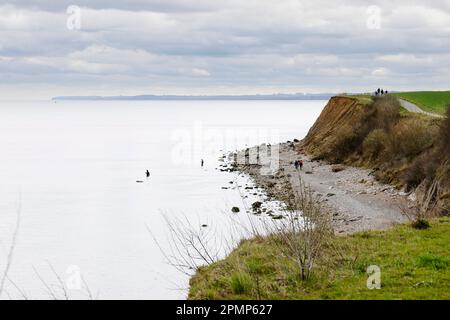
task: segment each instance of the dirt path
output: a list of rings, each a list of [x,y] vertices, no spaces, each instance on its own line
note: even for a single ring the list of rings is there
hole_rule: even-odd
[[[295,152],[290,144],[280,144],[280,169],[275,175],[261,175],[259,165],[239,165],[239,170],[250,175],[258,186],[264,188],[274,199],[283,199],[286,187],[281,181],[286,181],[286,177],[295,177],[297,173],[293,164],[294,160],[303,159],[304,167],[300,174],[303,180],[319,197],[322,203],[333,212],[333,221],[336,233],[352,233],[364,230],[386,229],[397,223],[404,222],[406,218],[400,208],[411,204],[404,193],[400,192],[390,185],[385,185],[375,181],[369,170],[351,167],[346,167],[340,172],[332,172],[332,166],[320,161],[311,161],[307,155],[300,155]]]

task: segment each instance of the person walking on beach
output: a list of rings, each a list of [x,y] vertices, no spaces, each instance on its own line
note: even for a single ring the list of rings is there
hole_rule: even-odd
[[[298,162],[299,164],[300,170],[302,170],[303,164],[303,160],[299,160]]]
[[[295,169],[298,170],[299,168],[299,162],[297,159],[294,163]]]
[[[204,165],[204,161],[205,160],[201,159],[201,167],[205,166]]]
[[[146,170],[146,176],[147,178],[150,177],[150,173],[149,170]]]

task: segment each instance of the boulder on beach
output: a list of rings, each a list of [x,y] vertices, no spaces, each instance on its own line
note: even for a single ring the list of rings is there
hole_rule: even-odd
[[[263,202],[257,201],[253,203],[252,206],[253,211],[257,211],[261,209],[262,203]]]

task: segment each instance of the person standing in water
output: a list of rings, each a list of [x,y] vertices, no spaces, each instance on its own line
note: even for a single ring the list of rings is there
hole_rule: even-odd
[[[147,178],[150,177],[150,173],[149,170],[146,170],[146,176]]]

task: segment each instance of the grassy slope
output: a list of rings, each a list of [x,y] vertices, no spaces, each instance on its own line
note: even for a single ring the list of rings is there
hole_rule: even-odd
[[[365,94],[359,94],[355,95],[344,95],[341,97],[355,98],[363,105],[368,105],[373,102],[373,98],[371,95]]]
[[[395,95],[415,104],[422,108],[424,110],[430,112],[438,113],[442,114],[446,112],[447,107],[450,103],[450,91],[436,91],[434,92],[431,91],[427,92],[413,92],[395,93]]]
[[[369,299],[450,299],[450,218],[440,218],[432,222],[432,227],[427,230],[416,230],[407,225],[400,225],[388,231],[372,231],[344,237],[335,237],[323,251],[323,256],[317,261],[315,271],[312,278],[306,282],[299,280],[294,263],[280,256],[270,239],[264,238],[243,241],[227,258],[208,267],[201,268],[191,280],[190,299]],[[381,269],[381,280],[382,288],[378,290],[369,290],[366,286],[367,277],[366,268],[370,265],[378,265]]]

